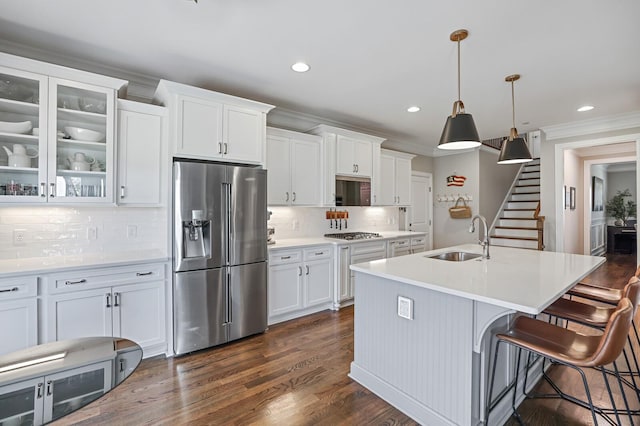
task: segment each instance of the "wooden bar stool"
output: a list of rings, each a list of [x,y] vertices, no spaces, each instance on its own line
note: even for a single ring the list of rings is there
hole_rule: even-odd
[[[594,424],[598,425],[596,413],[603,414],[608,421],[612,422],[603,410],[594,406],[586,377],[582,369],[586,367],[600,367],[614,362],[619,356],[625,344],[629,330],[634,309],[629,299],[623,298],[609,319],[602,335],[598,336],[589,336],[539,320],[524,316],[517,317],[507,332],[496,334],[497,339],[486,410],[486,424],[488,425],[490,411],[493,407],[492,394],[499,351],[499,344],[504,343],[518,347],[515,383],[512,402],[513,413],[522,424],[516,405],[516,394],[520,364],[520,353],[523,348],[533,354],[538,354],[555,362],[572,368],[580,373],[588,400],[586,404],[577,398],[561,393],[557,396],[582,406],[587,406],[591,411]],[[615,403],[606,373],[602,371],[605,383],[612,405],[615,409]],[[620,424],[619,413],[615,410],[616,420]],[[546,380],[552,380],[545,375]]]

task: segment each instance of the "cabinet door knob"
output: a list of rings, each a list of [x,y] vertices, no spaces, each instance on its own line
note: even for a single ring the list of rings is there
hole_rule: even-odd
[[[298,266],[299,272],[298,276],[302,276],[302,267],[300,266]]]
[[[288,202],[289,200],[289,192],[285,192],[286,196],[286,197],[285,201]]]
[[[120,189],[120,198],[123,199],[125,198],[125,186],[121,186]]]
[[[293,192],[292,195],[292,201],[295,202],[296,200],[296,192]]]
[[[44,383],[38,383],[37,388],[37,397],[35,398],[39,399],[42,398],[43,394],[42,393]]]
[[[115,292],[113,293],[114,297],[114,307],[116,307],[120,306],[120,294],[119,292]]]
[[[310,271],[309,266],[307,265],[305,265],[306,269],[306,275],[309,275]]]
[[[54,198],[55,196],[55,183],[50,183],[50,187],[49,196],[50,198]]]
[[[354,164],[352,165],[353,173],[357,172],[356,171],[356,165]]]
[[[47,380],[47,386],[46,395],[51,397],[52,393],[53,384],[51,380],[50,379],[48,382]]]
[[[355,165],[356,169],[355,171],[356,171],[357,174],[359,171],[359,165],[357,164]]]
[[[107,293],[105,294],[106,298],[106,307],[109,308],[111,307],[111,294],[109,293]]]
[[[224,146],[224,150],[223,154],[225,154],[225,156],[228,152],[228,145],[229,144],[225,143],[222,145]]]
[[[218,154],[222,154],[222,144],[220,141],[218,144]]]
[[[41,182],[40,185],[40,196],[42,197],[46,197],[46,184],[43,182]]]

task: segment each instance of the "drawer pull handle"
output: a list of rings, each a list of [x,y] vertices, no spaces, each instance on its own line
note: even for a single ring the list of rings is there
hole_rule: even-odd
[[[74,281],[65,281],[65,285],[73,285],[86,283],[87,280],[85,279],[80,279],[82,280]]]
[[[315,255],[317,256],[322,255],[325,253],[323,252],[316,252]]]
[[[287,260],[291,258],[291,256],[281,256],[281,260]]]
[[[136,276],[148,276],[153,274],[153,272],[151,271],[149,272],[138,272],[137,271]]]
[[[4,289],[0,290],[0,293],[14,292],[19,291],[19,288],[17,287],[12,287],[14,288]]]

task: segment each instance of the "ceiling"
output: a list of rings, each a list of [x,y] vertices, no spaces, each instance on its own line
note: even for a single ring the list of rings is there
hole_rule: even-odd
[[[636,0],[566,0],[557,2],[490,0],[426,1],[325,0],[320,2],[293,0],[135,0],[88,1],[84,0],[0,0],[0,50],[105,73],[131,80],[131,92],[146,85],[149,97],[156,80],[163,78],[275,104],[273,116],[303,113],[306,120],[299,130],[313,121],[343,126],[390,139],[384,146],[432,156],[456,96],[456,44],[449,40],[450,32],[466,27],[470,36],[461,43],[462,101],[473,116],[482,139],[505,136],[511,126],[511,91],[504,78],[517,72],[523,77],[515,83],[516,125],[520,133],[552,125],[640,110],[640,56],[637,43],[640,38],[640,2]],[[289,65],[300,60],[306,61],[312,69],[304,75],[292,72]],[[588,103],[596,109],[581,114],[575,110]],[[418,114],[405,112],[413,104],[423,108]]]

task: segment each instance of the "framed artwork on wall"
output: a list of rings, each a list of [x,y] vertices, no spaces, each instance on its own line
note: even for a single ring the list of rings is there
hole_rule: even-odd
[[[570,187],[570,208],[571,210],[575,210],[576,208],[576,188],[574,187]]]
[[[592,211],[604,211],[604,200],[603,185],[603,181],[600,177],[592,176]]]

